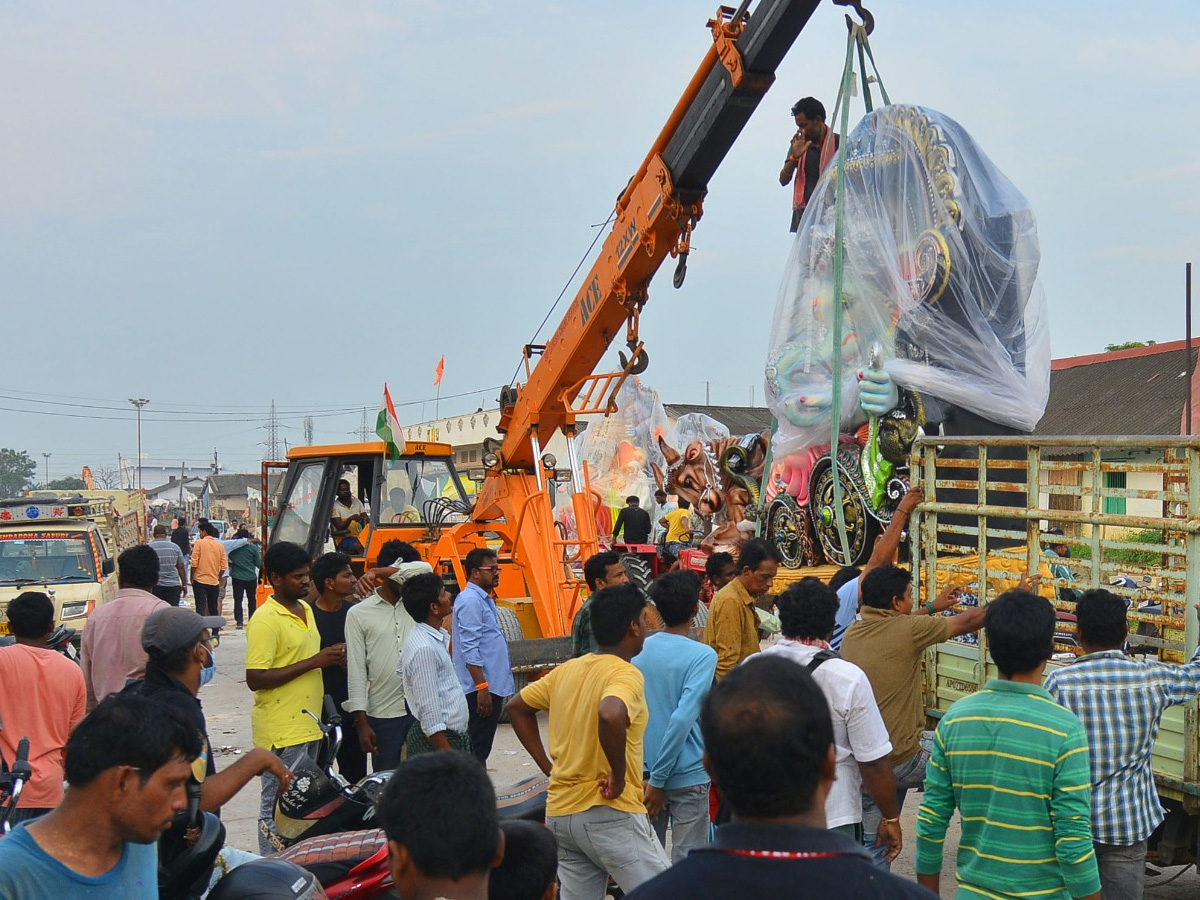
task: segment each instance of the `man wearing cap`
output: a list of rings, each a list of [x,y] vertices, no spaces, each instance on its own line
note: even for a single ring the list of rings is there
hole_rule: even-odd
[[[141,643],[148,656],[145,679],[126,686],[126,692],[135,692],[177,710],[188,723],[203,736],[205,776],[201,789],[201,809],[215,813],[255,777],[269,772],[279,780],[281,793],[293,777],[287,767],[274,753],[256,746],[221,773],[217,773],[198,692],[214,677],[216,668],[212,639],[213,631],[226,624],[223,617],[203,617],[186,608],[168,607],[157,610],[147,618],[142,630]]]
[[[403,646],[415,623],[400,602],[400,586],[415,574],[432,571],[430,564],[420,561],[416,549],[400,541],[388,541],[380,550],[379,567],[395,568],[378,586],[375,593],[353,606],[347,615],[345,623],[348,696],[343,708],[350,713],[363,751],[373,754],[372,762],[375,772],[393,769],[399,764],[400,754],[412,722],[405,705],[402,677],[397,670]]]

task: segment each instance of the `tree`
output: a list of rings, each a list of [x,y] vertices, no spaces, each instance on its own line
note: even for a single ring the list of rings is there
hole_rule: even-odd
[[[86,489],[86,484],[82,478],[77,476],[67,476],[50,481],[42,487],[48,490],[82,490]]]
[[[119,477],[116,468],[111,466],[99,466],[93,469],[93,479],[97,489],[108,490],[117,488],[119,484]]]
[[[1130,341],[1119,343],[1113,343],[1105,346],[1105,350],[1109,352],[1151,346],[1155,345],[1155,341],[1151,340],[1146,342],[1138,341]]]
[[[37,465],[27,452],[14,450],[9,448],[0,448],[0,497],[16,497],[21,495],[29,486],[36,471]]]

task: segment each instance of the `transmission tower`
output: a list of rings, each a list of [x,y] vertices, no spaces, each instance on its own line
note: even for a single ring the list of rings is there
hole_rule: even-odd
[[[306,445],[312,445],[314,438],[314,419],[310,416],[306,416],[303,420],[304,437]]]
[[[361,423],[358,432],[359,440],[364,443],[368,441],[371,433],[368,429],[368,421],[367,417],[368,413],[367,408],[362,408]]]
[[[265,426],[268,433],[267,442],[268,460],[279,460],[279,429],[280,425],[276,411],[275,400],[271,401],[269,418]]]

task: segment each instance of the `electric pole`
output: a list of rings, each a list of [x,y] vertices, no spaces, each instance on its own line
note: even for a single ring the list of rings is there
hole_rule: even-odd
[[[129,402],[135,406],[137,410],[137,428],[138,450],[138,490],[143,489],[142,456],[141,423],[141,417],[142,407],[151,401],[145,398],[129,398]]]
[[[367,412],[367,408],[364,407],[362,411],[361,422],[358,434],[360,442],[364,443],[368,441],[370,434],[368,429]]]
[[[276,411],[275,401],[273,399],[271,403],[269,419],[265,427],[268,432],[267,443],[268,455],[268,459],[273,461],[279,459],[279,423]]]
[[[312,445],[314,438],[314,421],[312,416],[306,416],[303,420],[303,424],[305,443],[307,445]]]
[[[45,463],[44,474],[44,486],[48,487],[49,483],[48,466],[48,460],[52,454],[49,452],[43,452],[41,454],[44,458]]]

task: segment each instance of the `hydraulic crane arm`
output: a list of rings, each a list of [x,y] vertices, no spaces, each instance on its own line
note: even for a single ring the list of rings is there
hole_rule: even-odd
[[[675,285],[681,284],[692,228],[700,216],[708,182],[773,81],[777,67],[812,14],[820,0],[762,0],[751,15],[745,15],[748,0],[737,10],[722,6],[709,24],[714,41],[646,158],[617,201],[614,224],[580,291],[547,345],[525,347],[527,383],[502,392],[500,430],[506,436],[498,449],[499,469],[531,471],[536,466],[534,437],[542,447],[560,427],[572,432],[578,414],[608,411],[622,377],[645,370],[647,358],[638,338],[638,321],[650,281],[668,255],[681,258]],[[630,355],[620,376],[601,383],[594,382],[593,371],[623,327]]]

